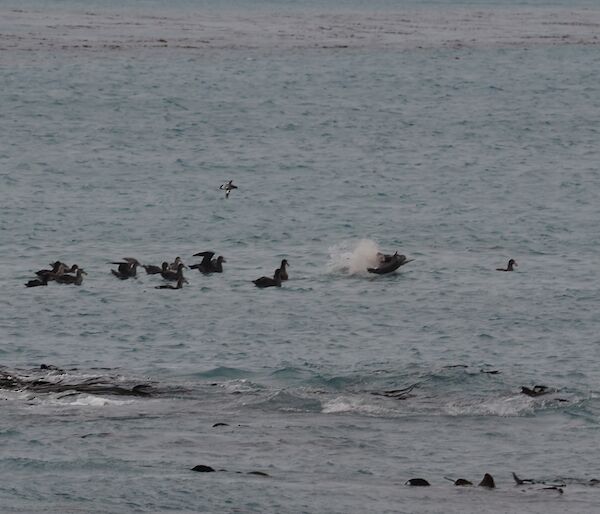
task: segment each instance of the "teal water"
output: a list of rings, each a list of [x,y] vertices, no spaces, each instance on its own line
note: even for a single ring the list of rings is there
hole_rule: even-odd
[[[268,3],[220,13],[214,4],[208,17],[184,4],[126,16],[101,3],[36,3],[3,9],[1,65],[0,231],[1,253],[0,365],[2,505],[7,512],[594,512],[599,492],[589,481],[600,476],[594,451],[599,436],[598,369],[598,158],[599,58],[593,32],[600,13],[582,3],[569,11],[534,9],[523,15],[518,4],[449,10],[439,13],[412,3],[410,14],[381,15],[364,9],[340,16],[319,5],[306,16],[269,14]],[[111,262],[130,256],[152,265],[181,256],[188,265],[202,249],[226,256],[224,274],[208,276],[186,269],[187,284],[180,292],[153,289],[163,281],[142,271],[136,280],[120,281],[110,274]],[[57,259],[81,265],[88,273],[82,286],[22,287],[35,271]],[[376,248],[403,253],[416,260],[389,276],[370,276],[363,265]],[[280,289],[257,290],[250,281],[273,271],[284,257],[290,261],[290,280]],[[444,476],[479,481],[486,471],[496,478],[497,490],[456,489]],[[541,485],[515,487],[510,473],[564,486],[562,495]],[[519,391],[537,384],[549,386],[551,393],[532,399]],[[429,479],[431,489],[408,488],[405,481],[417,476]],[[230,178],[240,187],[226,200],[218,186]],[[226,470],[207,475],[189,471],[196,463]],[[119,394],[141,383],[150,386],[148,395]],[[520,264],[515,273],[495,272],[512,257]],[[452,30],[435,35],[430,27],[443,25],[451,19]],[[44,391],[35,380],[70,386]],[[491,25],[480,33],[474,25],[482,16]]]

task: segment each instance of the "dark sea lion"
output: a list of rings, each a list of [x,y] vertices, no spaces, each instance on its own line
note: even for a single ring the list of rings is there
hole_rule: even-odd
[[[40,367],[41,370],[47,370],[58,371],[63,372],[63,370],[54,365],[41,364]]]
[[[405,482],[405,485],[416,486],[430,486],[430,483],[426,480],[422,478],[412,478]]]
[[[197,465],[190,469],[193,471],[200,472],[213,472],[216,470],[215,469],[209,466],[203,465]]]
[[[412,390],[420,384],[416,383],[404,388],[392,390],[380,391],[382,392],[376,391],[371,393],[371,394],[380,396],[384,396],[400,400],[408,399]]]
[[[531,397],[535,397],[550,393],[550,389],[546,386],[542,385],[536,385],[532,388],[529,388],[525,386],[521,386],[521,393],[525,394]]]
[[[548,486],[550,487],[545,487],[541,489],[548,490],[556,490],[559,494],[563,494],[564,492],[562,488],[563,487],[555,486]]]
[[[530,479],[521,479],[513,472],[512,471],[513,480],[514,479],[516,484],[519,485],[528,484],[532,484],[536,483],[534,480]]]
[[[455,486],[469,486],[474,485],[470,481],[465,479],[459,478],[454,483]]]
[[[388,255],[378,254],[381,255],[379,262],[381,262],[377,268],[367,268],[368,273],[381,274],[385,274],[393,272],[401,266],[408,263],[413,261],[415,259],[407,259],[405,255],[400,255],[399,256],[397,252],[393,255]]]
[[[470,486],[474,484],[468,480],[460,478],[455,480],[448,477],[443,477],[447,480],[451,481],[456,486]]]
[[[488,488],[492,489],[495,488],[495,483],[493,478],[490,474],[486,473],[485,474],[482,480],[478,485],[479,486]]]

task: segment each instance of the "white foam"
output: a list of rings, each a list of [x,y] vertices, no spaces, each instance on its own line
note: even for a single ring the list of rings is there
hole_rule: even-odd
[[[378,264],[377,255],[380,251],[378,245],[373,241],[369,239],[362,239],[357,242],[345,241],[337,245],[332,246],[329,250],[330,260],[327,268],[332,272],[344,272],[352,274],[366,273],[367,267],[376,267]]]
[[[489,416],[512,417],[528,414],[534,411],[534,403],[530,398],[522,396],[517,397],[499,398],[491,398],[480,400],[476,400],[465,402],[451,402],[445,406],[446,413],[453,416],[466,416],[473,415],[478,416],[485,415]]]
[[[78,395],[66,398],[59,398],[55,400],[55,403],[64,405],[75,406],[102,407],[112,405],[126,405],[134,402],[134,400],[117,400],[91,395]]]
[[[398,412],[393,410],[382,407],[371,403],[366,403],[362,398],[342,397],[337,397],[322,404],[322,412],[326,414],[354,413],[369,416],[391,416],[398,415]]]

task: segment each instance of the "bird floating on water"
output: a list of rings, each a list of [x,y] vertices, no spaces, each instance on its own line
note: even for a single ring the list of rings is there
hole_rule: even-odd
[[[286,269],[289,265],[287,259],[283,259],[281,262],[280,269],[279,267],[280,273],[280,277],[282,281],[284,281],[288,280],[288,274]]]
[[[507,268],[498,268],[495,270],[499,271],[503,271],[507,272],[510,271],[514,271],[513,267],[515,266],[519,267],[518,266],[517,262],[513,259],[511,258],[508,262]]]
[[[82,284],[83,279],[83,275],[88,275],[81,267],[80,269],[75,263],[71,269],[76,268],[76,275],[64,274],[56,277],[55,281],[61,284],[70,284],[78,286]]]
[[[132,277],[136,277],[137,271],[137,266],[140,265],[139,261],[134,258],[124,258],[123,261],[125,262],[113,262],[112,264],[118,264],[118,270],[111,269],[112,274],[122,280],[125,280]]]
[[[262,288],[271,287],[281,287],[281,269],[276,269],[273,278],[264,276],[252,281],[256,287]]]
[[[63,274],[68,268],[65,264],[60,261],[56,261],[53,263],[49,263],[52,268],[51,270],[46,269],[37,270],[36,275],[41,278],[45,277],[49,280],[54,280],[55,277]]]
[[[141,266],[145,269],[146,273],[152,275],[161,273],[163,269],[161,266],[151,265],[143,265]]]
[[[29,287],[47,286],[49,280],[48,276],[43,276],[43,277],[36,279],[29,280],[25,285],[26,287],[31,288]]]
[[[170,285],[172,284],[167,284],[156,286],[155,285],[155,289],[170,289],[174,290],[177,289],[181,289],[183,286],[183,282],[185,281],[187,282],[183,276],[182,275],[178,278],[176,286]]]
[[[199,256],[203,257],[200,263],[191,265],[189,269],[198,269],[202,273],[206,274],[213,273],[223,273],[223,268],[222,263],[227,262],[223,256],[219,256],[215,259],[212,259],[216,252],[209,251],[205,251],[194,254],[194,256]]]
[[[163,265],[163,269],[161,272],[161,276],[166,280],[178,281],[181,279],[185,280],[183,277],[183,268],[186,266],[182,263],[180,263],[177,268],[177,271],[175,271],[168,269],[168,263],[164,262]]]
[[[180,258],[179,256],[175,258],[174,262],[170,263],[169,265],[169,269],[175,271],[178,269],[179,264],[183,263],[182,262],[181,256]]]

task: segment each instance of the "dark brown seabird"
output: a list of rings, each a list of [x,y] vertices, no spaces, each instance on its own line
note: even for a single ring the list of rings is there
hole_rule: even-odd
[[[164,262],[163,265],[163,269],[161,275],[165,280],[169,280],[178,281],[179,279],[183,279],[183,269],[185,265],[181,262],[178,266],[177,271],[173,271],[168,269],[168,263]]]
[[[48,276],[42,276],[41,278],[37,279],[33,279],[24,284],[27,287],[47,286],[49,278]]]
[[[511,258],[508,262],[507,268],[498,268],[495,270],[499,271],[503,271],[507,272],[510,271],[514,271],[513,268],[515,266],[519,267],[518,266],[517,262],[513,259]]]
[[[222,263],[227,262],[223,256],[220,256],[216,259],[212,259],[215,253],[211,251],[205,251],[194,254],[194,256],[201,256],[202,260],[200,263],[191,265],[189,269],[198,269],[202,273],[206,274],[213,273],[222,273],[223,271]]]
[[[56,282],[63,284],[81,285],[83,280],[83,274],[88,275],[82,268],[77,268],[77,272],[75,276],[66,274],[56,277]],[[72,265],[75,267],[78,265]]]
[[[185,280],[183,276],[180,276],[177,281],[177,285],[176,286],[170,285],[172,284],[167,284],[156,286],[155,285],[155,289],[173,289],[173,290],[177,289],[181,289],[183,287],[183,283]]]
[[[281,262],[280,268],[280,277],[282,281],[284,281],[288,280],[288,274],[286,268],[289,264],[287,260],[284,258]]]
[[[112,264],[118,264],[118,271],[111,269],[112,274],[119,278],[119,279],[124,280],[132,277],[136,277],[137,271],[137,266],[141,264],[135,258],[124,258],[123,261],[125,262],[113,262]]]
[[[153,275],[154,274],[158,274],[162,272],[162,267],[154,265],[142,265],[142,266],[145,270],[147,274]]]
[[[264,276],[252,281],[256,287],[262,288],[271,287],[281,287],[281,269],[276,269],[273,278]]]

